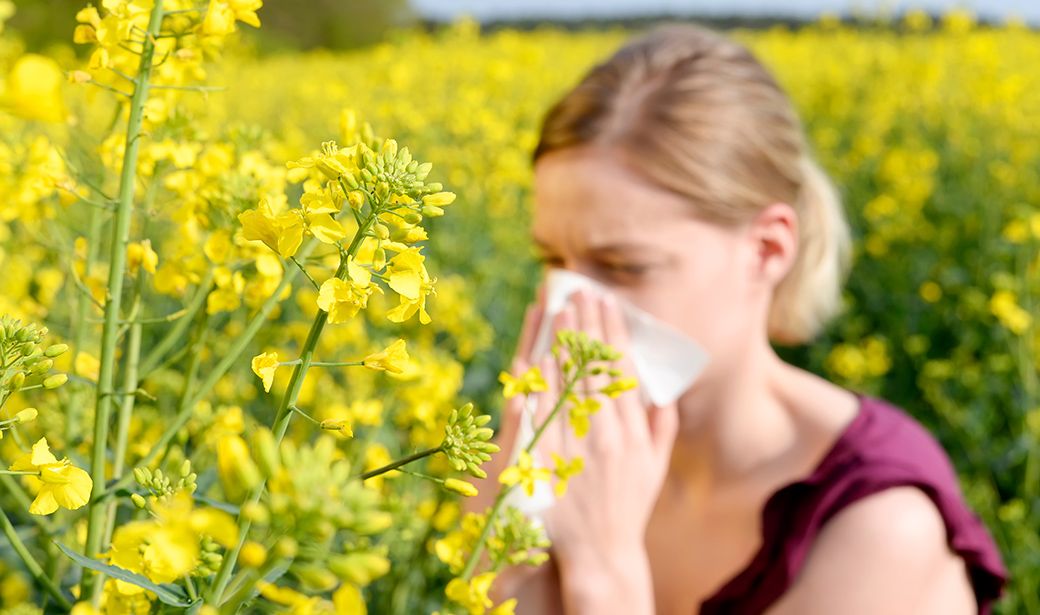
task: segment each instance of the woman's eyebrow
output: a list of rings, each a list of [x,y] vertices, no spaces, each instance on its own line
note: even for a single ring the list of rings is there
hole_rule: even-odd
[[[608,242],[598,245],[594,245],[587,248],[588,253],[617,253],[634,252],[642,254],[653,253],[659,252],[653,244],[645,244],[633,242],[619,241],[614,242]],[[552,252],[551,246],[545,241],[536,236],[532,236],[532,241],[541,249],[548,252]]]

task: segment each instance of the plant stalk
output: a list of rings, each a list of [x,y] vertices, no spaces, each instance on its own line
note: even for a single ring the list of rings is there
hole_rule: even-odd
[[[89,505],[85,556],[95,558],[100,551],[104,530],[106,508],[97,498],[105,489],[106,476],[105,471],[109,424],[112,409],[117,343],[126,260],[126,253],[133,210],[138,153],[142,134],[142,122],[153,68],[154,42],[153,35],[159,31],[163,19],[162,0],[155,0],[149,20],[148,33],[142,45],[141,59],[130,106],[117,210],[110,243],[110,264],[105,306],[98,385],[96,392],[96,404],[91,465],[91,477],[93,481],[93,498]],[[100,600],[100,583],[96,583],[98,575],[95,571],[84,569],[80,586],[80,597],[91,597],[96,605]]]

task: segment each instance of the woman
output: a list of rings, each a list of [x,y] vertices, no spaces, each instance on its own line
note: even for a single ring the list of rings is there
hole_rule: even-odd
[[[990,611],[1007,578],[1001,559],[988,533],[964,501],[951,465],[938,443],[906,413],[882,400],[843,388],[780,360],[768,342],[807,343],[840,310],[840,288],[849,265],[849,232],[835,190],[813,159],[792,104],[765,68],[743,46],[696,25],[665,25],[634,40],[589,73],[547,113],[536,152],[533,236],[549,265],[583,273],[692,338],[708,351],[712,363],[673,406],[642,408],[636,390],[604,401],[585,438],[576,438],[562,419],[538,444],[543,460],[553,451],[585,458],[585,469],[544,519],[553,543],[550,562],[537,569],[511,569],[499,576],[496,598],[519,597],[518,613],[675,614],[962,614]],[[554,328],[581,329],[625,351],[627,335],[615,304],[579,294],[554,321]],[[497,478],[516,433],[521,405],[519,396],[508,403],[497,442],[505,449],[494,457],[473,510],[482,510],[497,489]],[[532,338],[541,320],[541,300],[528,311],[512,373],[527,371]],[[555,401],[555,389],[538,395],[542,418]],[[551,357],[539,365],[551,384],[560,374]]]

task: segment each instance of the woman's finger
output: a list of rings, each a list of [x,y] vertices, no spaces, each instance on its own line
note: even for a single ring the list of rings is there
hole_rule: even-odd
[[[518,343],[516,357],[526,361],[534,360],[531,354],[537,333],[541,326],[543,312],[543,308],[541,304],[536,302],[528,305],[524,317],[521,333]]]
[[[602,318],[605,341],[622,354],[620,360],[612,362],[610,366],[621,370],[622,378],[637,377],[635,365],[631,355],[630,336],[620,306],[614,296],[607,295],[599,305],[602,312]],[[613,400],[618,410],[620,422],[625,433],[637,442],[650,443],[650,431],[647,412],[640,399],[638,390],[633,389],[622,393]]]

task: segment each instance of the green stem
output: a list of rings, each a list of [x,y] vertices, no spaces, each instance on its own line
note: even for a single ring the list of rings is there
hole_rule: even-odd
[[[112,472],[115,477],[124,471],[131,419],[136,398],[136,395],[126,395],[121,400],[118,416],[117,439],[114,454]],[[141,347],[142,324],[135,324],[131,326],[125,353],[127,363],[124,375],[124,391],[136,390],[138,386],[138,365]],[[118,502],[115,498],[107,503],[105,527],[102,544],[108,544],[111,539],[116,519]],[[135,308],[140,305],[144,278],[143,271],[139,271],[135,289],[134,303]],[[97,583],[103,583],[103,576]]]
[[[304,274],[314,287],[316,289],[320,290],[320,286],[314,279],[307,271],[304,266],[295,256],[292,256],[288,259],[295,264],[303,274]]]
[[[490,532],[493,522],[504,503],[506,497],[518,484],[514,484],[499,491],[491,510],[488,514],[482,531],[475,544],[473,550],[468,559],[461,576],[464,580],[468,580],[472,574],[478,562]],[[563,392],[559,397],[551,413],[536,431],[530,442],[524,450],[529,453],[533,450],[545,429],[555,418],[577,382],[585,375],[583,367],[576,370],[576,376],[569,380]]]
[[[147,36],[143,45],[137,78],[130,106],[123,163],[120,179],[118,207],[110,244],[110,264],[101,349],[100,366],[96,400],[91,467],[94,495],[89,505],[87,532],[84,555],[93,558],[100,552],[106,509],[96,498],[105,490],[106,475],[105,471],[109,424],[113,401],[111,393],[115,374],[116,352],[126,260],[126,253],[133,209],[138,153],[141,139],[144,107],[147,100],[153,64],[154,40]],[[80,596],[93,598],[95,605],[100,601],[100,584],[95,583],[98,577],[97,571],[84,569],[80,586]],[[153,35],[159,30],[163,17],[162,0],[154,0],[154,6],[149,19],[148,32]]]
[[[364,362],[362,361],[348,362],[325,362],[315,361],[310,363],[310,367],[327,367],[350,366],[363,366]],[[280,362],[279,365],[297,365],[301,363],[300,359],[290,361]]]
[[[248,571],[242,581],[228,599],[221,607],[220,613],[227,615],[237,613],[242,604],[251,598],[252,594],[257,593],[256,585],[256,581],[262,579],[272,570],[280,564],[286,561],[284,558],[278,558],[271,556],[261,567],[254,571]]]
[[[291,375],[288,387],[279,404],[272,427],[273,434],[276,442],[281,442],[288,428],[293,413],[291,409],[295,404],[304,379],[310,366],[319,337],[327,322],[328,313],[319,309],[301,351],[300,363],[296,365]],[[250,521],[240,513],[238,520],[238,540],[235,546],[226,553],[216,577],[207,597],[210,604],[219,605],[250,527]],[[341,279],[347,277],[349,260],[354,258],[365,235],[377,218],[380,208],[375,208],[362,226],[357,230],[338,267],[334,277]],[[254,503],[258,502],[267,482],[263,479],[252,493],[248,501]]]
[[[312,417],[301,409],[295,406],[294,405],[291,409],[302,416],[315,424],[320,425],[321,422],[316,419]]]
[[[4,511],[0,508],[0,524],[13,549],[20,558],[31,575],[38,584],[43,587],[45,591],[55,599],[61,607],[67,611],[71,610],[72,604],[61,591],[54,581],[46,576],[42,568],[25,546],[17,534],[15,529]]]
[[[192,390],[192,394],[181,403],[177,414],[169,423],[166,429],[148,453],[137,465],[148,466],[159,457],[179,431],[189,419],[196,403],[206,397],[216,383],[238,360],[256,334],[267,322],[270,312],[281,302],[284,289],[291,285],[297,273],[297,269],[290,269],[285,271],[282,279],[278,286],[251,319],[242,333],[232,344],[229,350],[213,369],[209,370],[208,375],[204,381]],[[133,479],[132,473],[126,473],[107,489],[113,491],[128,486]],[[316,239],[312,239],[297,252],[306,256],[320,243]]]
[[[0,470],[0,474],[5,475],[24,475],[39,476],[41,472],[37,471],[20,471],[4,470]]]
[[[406,457],[399,459],[379,468],[366,472],[360,475],[361,481],[380,475],[417,460],[436,453],[441,452],[442,448],[438,447],[429,449],[415,453]]]

